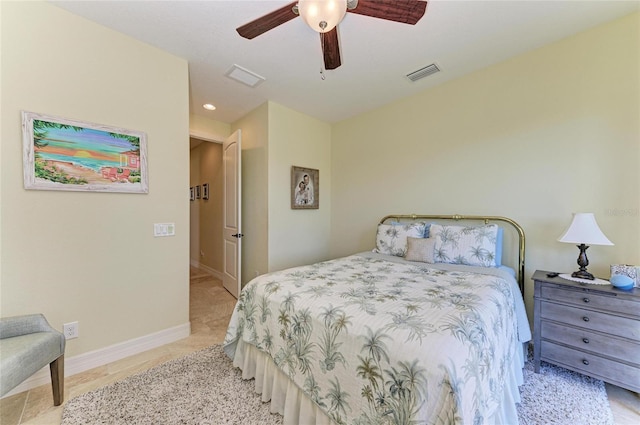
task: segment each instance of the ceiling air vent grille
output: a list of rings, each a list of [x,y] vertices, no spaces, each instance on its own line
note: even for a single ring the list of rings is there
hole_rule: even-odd
[[[421,79],[440,71],[440,68],[435,64],[431,64],[408,74],[406,76],[408,79],[414,82]]]
[[[251,71],[236,64],[235,64],[224,74],[229,78],[233,79],[250,87],[256,87],[267,79]]]

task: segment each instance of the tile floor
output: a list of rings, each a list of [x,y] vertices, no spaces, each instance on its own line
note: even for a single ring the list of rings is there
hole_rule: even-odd
[[[235,300],[222,286],[221,282],[199,269],[191,268],[191,278],[190,316],[192,333],[188,338],[66,378],[65,383],[65,400],[122,379],[130,375],[144,371],[156,365],[223,341],[229,319],[235,305]],[[63,406],[54,407],[50,385],[44,385],[28,391],[0,400],[0,425],[59,425]],[[607,384],[607,391],[616,425],[640,425],[640,398],[638,394]]]

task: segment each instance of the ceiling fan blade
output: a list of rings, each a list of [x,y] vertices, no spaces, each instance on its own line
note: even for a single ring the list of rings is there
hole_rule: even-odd
[[[324,59],[325,69],[330,70],[335,69],[341,65],[341,60],[340,55],[338,34],[336,26],[331,31],[324,33],[320,33],[321,42],[323,53]]]
[[[293,7],[297,5],[297,1],[295,1],[270,13],[239,27],[236,30],[241,36],[248,39],[252,39],[276,27],[289,21],[298,16],[299,15],[293,12]]]
[[[423,17],[426,11],[427,1],[415,0],[358,0],[356,8],[346,10],[349,12],[372,17],[387,20],[414,25]]]

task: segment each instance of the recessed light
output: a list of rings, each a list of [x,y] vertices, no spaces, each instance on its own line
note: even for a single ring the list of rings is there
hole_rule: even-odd
[[[203,107],[208,110],[214,110],[217,108],[213,105],[208,103],[206,104],[204,104]]]

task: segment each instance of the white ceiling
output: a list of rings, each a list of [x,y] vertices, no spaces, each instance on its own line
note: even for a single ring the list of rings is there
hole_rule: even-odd
[[[466,1],[444,0],[429,0],[425,16],[414,26],[348,13],[339,26],[342,67],[325,72],[325,80],[321,79],[322,58],[319,36],[298,17],[252,40],[241,38],[234,29],[288,3],[292,0],[254,0],[210,1],[51,1],[55,5],[188,60],[190,77],[190,107],[192,113],[228,123],[233,122],[264,102],[269,100],[330,123],[339,121],[566,37],[584,30],[640,10],[640,1],[584,0],[561,1],[477,0]],[[224,76],[234,63],[267,78],[259,87],[251,88]],[[437,63],[441,72],[416,82],[410,82],[405,75],[432,63]],[[217,108],[214,112],[202,108],[203,103],[213,103]]]

